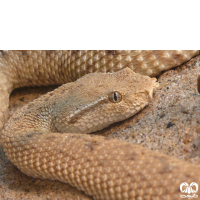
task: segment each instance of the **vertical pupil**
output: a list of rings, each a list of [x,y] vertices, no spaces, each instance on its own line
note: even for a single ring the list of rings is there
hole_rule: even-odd
[[[117,94],[118,93],[114,92],[114,100],[117,101]]]

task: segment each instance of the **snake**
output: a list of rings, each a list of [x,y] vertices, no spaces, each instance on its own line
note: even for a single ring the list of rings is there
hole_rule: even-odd
[[[134,115],[142,109],[152,100],[154,90],[159,86],[154,77],[162,72],[184,63],[200,52],[196,50],[166,50],[162,51],[152,50],[97,50],[57,51],[0,51],[0,91],[1,95],[0,104],[0,127],[4,150],[9,160],[21,171],[27,175],[37,178],[55,180],[68,183],[96,199],[128,199],[146,200],[151,199],[170,199],[181,199],[180,184],[186,182],[200,182],[199,173],[199,166],[156,152],[134,144],[93,134],[89,134],[107,127],[116,122],[124,120]],[[7,121],[7,113],[10,93],[15,88],[27,86],[59,85],[63,85],[31,102],[18,111]]]

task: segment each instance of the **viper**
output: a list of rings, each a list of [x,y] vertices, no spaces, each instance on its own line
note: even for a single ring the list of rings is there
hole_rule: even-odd
[[[24,173],[32,177],[62,181],[74,186],[97,199],[180,199],[180,182],[199,182],[199,167],[195,165],[161,154],[127,142],[110,139],[95,135],[87,134],[104,128],[116,122],[129,118],[145,107],[153,97],[153,92],[158,86],[156,79],[149,77],[157,75],[162,71],[179,65],[200,52],[196,51],[6,51],[2,51],[0,59],[1,94],[0,121],[3,128],[2,138],[4,150],[9,160]],[[10,92],[17,87],[41,85],[48,85],[51,84],[65,84],[52,92],[48,93],[28,104],[14,114],[5,125]]]

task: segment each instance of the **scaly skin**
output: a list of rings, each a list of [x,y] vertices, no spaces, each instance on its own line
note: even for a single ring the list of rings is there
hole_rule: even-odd
[[[146,149],[142,147],[124,142],[106,138],[78,133],[87,133],[101,129],[117,121],[123,120],[133,115],[147,105],[152,96],[153,88],[157,87],[155,80],[147,77],[142,77],[128,69],[112,74],[89,74],[73,83],[65,84],[53,92],[49,93],[27,105],[13,116],[5,126],[2,136],[4,149],[8,157],[21,171],[30,176],[58,180],[69,183],[74,186],[97,199],[180,199],[180,182],[200,182],[199,173],[199,167]],[[28,85],[58,84],[74,80],[91,71],[116,71],[127,66],[132,67],[136,72],[147,75],[155,75],[174,66],[172,63],[180,64],[199,52],[197,51],[184,51],[182,55],[178,55],[176,51],[145,51],[138,55],[138,51],[81,51],[73,52],[69,51],[49,52],[38,51],[20,52],[2,52],[0,59],[0,74],[2,78],[1,90],[6,93],[1,100],[3,103],[8,101],[9,92],[16,87]],[[2,116],[0,120],[4,124],[6,108],[1,109]],[[146,60],[146,68],[142,60]],[[140,61],[139,65],[132,65]],[[163,58],[168,58],[163,63]],[[120,95],[113,94],[117,91]]]

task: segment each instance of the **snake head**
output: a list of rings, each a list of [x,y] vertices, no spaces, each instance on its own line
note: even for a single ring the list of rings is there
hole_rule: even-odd
[[[76,132],[88,133],[96,131],[106,127],[116,122],[124,120],[134,115],[146,106],[153,97],[153,90],[159,86],[155,78],[151,78],[147,76],[143,76],[133,72],[130,68],[126,68],[122,70],[114,73],[93,73],[86,75],[75,82],[71,84],[71,89],[66,90],[62,97],[60,96],[55,105],[54,112],[56,117],[55,122],[56,129],[61,132]]]

